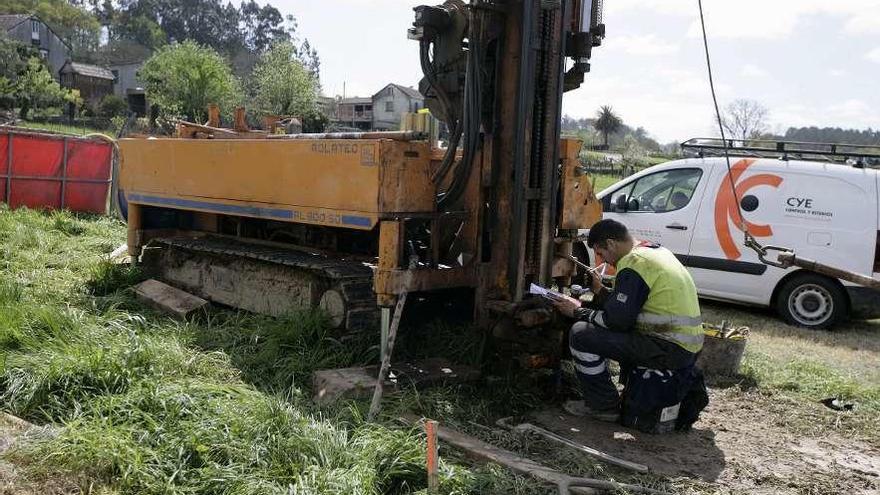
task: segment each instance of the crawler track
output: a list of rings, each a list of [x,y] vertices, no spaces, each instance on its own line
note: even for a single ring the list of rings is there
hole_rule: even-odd
[[[278,246],[223,237],[173,237],[153,239],[144,251],[143,263],[149,272],[163,280],[214,302],[255,312],[277,316],[297,309],[321,307],[327,311],[337,326],[346,330],[364,330],[376,328],[378,320],[378,309],[373,289],[373,269],[363,262],[332,258]]]

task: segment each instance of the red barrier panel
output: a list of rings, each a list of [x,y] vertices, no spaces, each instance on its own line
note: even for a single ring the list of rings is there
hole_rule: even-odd
[[[74,211],[105,213],[110,189],[112,164],[112,147],[107,141],[54,134],[11,130],[0,134],[0,202],[6,202],[13,208],[20,207],[57,209],[64,208]]]

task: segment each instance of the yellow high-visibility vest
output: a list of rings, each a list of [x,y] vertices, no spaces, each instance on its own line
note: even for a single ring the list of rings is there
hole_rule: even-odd
[[[668,249],[637,246],[631,252],[620,259],[617,264],[618,273],[628,268],[639,274],[648,286],[650,291],[637,320],[637,331],[671,341],[691,352],[696,353],[702,349],[704,335],[696,287],[689,272]]]

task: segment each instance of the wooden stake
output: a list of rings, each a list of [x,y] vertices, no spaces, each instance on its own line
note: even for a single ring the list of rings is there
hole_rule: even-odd
[[[439,476],[438,472],[439,464],[439,456],[437,438],[437,434],[438,422],[434,420],[425,420],[425,428],[427,439],[427,454],[426,458],[428,491],[429,494],[435,494],[439,493]]]
[[[220,109],[218,105],[213,103],[208,105],[208,122],[204,125],[211,127],[220,127]]]
[[[239,132],[246,132],[250,130],[247,123],[246,118],[246,111],[244,107],[236,107],[234,114],[234,122],[233,127],[234,131]]]

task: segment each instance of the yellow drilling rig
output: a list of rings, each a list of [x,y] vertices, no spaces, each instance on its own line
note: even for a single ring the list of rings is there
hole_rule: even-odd
[[[409,38],[420,45],[420,63],[424,77],[418,86],[431,113],[447,125],[448,145],[440,148],[415,131],[320,134],[264,134],[182,124],[178,138],[121,139],[120,195],[127,206],[129,252],[163,280],[215,302],[275,316],[302,307],[323,307],[336,325],[351,331],[390,327],[391,309],[402,294],[462,290],[473,303],[475,321],[482,326],[540,327],[549,321],[550,313],[528,302],[528,285],[566,284],[578,269],[570,258],[578,232],[601,219],[601,207],[578,160],[581,142],[560,137],[562,95],[582,86],[592,52],[604,36],[600,0],[448,0],[441,5],[417,7]]]

